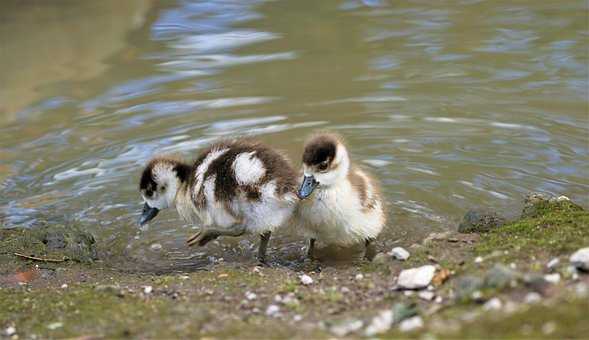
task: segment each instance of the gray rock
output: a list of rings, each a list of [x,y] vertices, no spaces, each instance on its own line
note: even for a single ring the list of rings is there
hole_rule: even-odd
[[[483,288],[485,282],[481,278],[473,276],[465,276],[458,278],[455,284],[454,289],[455,287],[456,298],[459,300],[468,300],[472,297],[473,293]]]
[[[477,233],[487,232],[495,228],[503,226],[505,223],[505,218],[501,216],[494,212],[477,210],[469,210],[465,215],[463,219],[458,228],[458,232],[463,233],[470,233],[479,232]]]
[[[346,320],[338,324],[331,327],[330,328],[330,332],[339,337],[343,337],[349,334],[357,331],[361,329],[364,325],[362,320],[357,320],[351,319],[353,320]]]
[[[397,288],[402,289],[422,289],[428,286],[433,278],[434,274],[436,270],[433,265],[425,265],[425,266],[403,270],[399,275],[397,282]]]
[[[578,250],[570,256],[570,261],[573,266],[579,270],[586,271],[584,272],[589,272],[589,247],[585,248],[583,248]]]
[[[423,319],[419,316],[415,316],[401,322],[399,326],[399,330],[402,332],[408,332],[416,330],[422,328],[424,325]]]
[[[495,288],[500,289],[506,287],[515,283],[518,277],[518,273],[506,266],[501,264],[496,264],[489,270],[487,272],[485,276],[484,285],[487,288]]]
[[[386,264],[390,262],[390,256],[384,253],[379,253],[375,255],[375,256],[372,260],[373,263],[378,264]]]
[[[524,276],[523,280],[525,285],[529,288],[536,292],[544,294],[548,289],[550,285],[544,278],[544,276],[539,274],[528,274]]]

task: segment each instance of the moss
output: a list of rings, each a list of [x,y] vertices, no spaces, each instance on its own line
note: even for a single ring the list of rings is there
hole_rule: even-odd
[[[15,253],[20,253],[24,255],[54,259],[65,259],[80,262],[91,262],[97,258],[94,236],[82,230],[76,224],[64,225],[55,224],[57,225],[44,225],[36,228],[0,229],[0,254],[5,255],[12,255]]]
[[[571,299],[562,301],[553,305],[535,305],[527,307],[520,311],[507,315],[503,313],[485,313],[482,317],[471,323],[462,326],[458,332],[439,334],[443,337],[456,338],[528,338],[532,339],[545,338],[557,339],[582,337],[589,332],[589,324],[585,319],[586,312],[589,308],[589,299]],[[429,330],[436,332],[433,328]]]
[[[547,255],[551,256],[567,254],[589,243],[589,213],[575,209],[572,205],[563,205],[568,202],[563,202],[562,208],[551,211],[546,211],[538,217],[522,219],[492,231],[488,234],[482,235],[479,243],[475,248],[475,254],[484,255],[499,251],[508,251],[510,257],[517,258],[523,260],[536,256]]]

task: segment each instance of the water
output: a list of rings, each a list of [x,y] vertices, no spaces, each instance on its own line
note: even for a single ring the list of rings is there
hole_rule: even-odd
[[[8,0],[0,4],[0,221],[4,227],[35,226],[39,220],[74,221],[91,231],[102,244],[105,259],[124,258],[152,265],[172,263],[191,265],[211,262],[209,255],[246,257],[252,253],[252,241],[226,240],[205,249],[185,248],[184,239],[195,230],[180,221],[174,211],[163,214],[145,230],[135,225],[141,205],[136,185],[143,164],[156,153],[176,153],[192,159],[207,143],[226,136],[253,135],[288,153],[298,166],[304,137],[318,129],[335,130],[346,137],[354,157],[380,179],[389,210],[390,222],[382,240],[408,243],[433,230],[452,229],[467,209],[489,207],[516,216],[523,196],[531,190],[566,195],[588,208],[589,170],[589,72],[587,3],[583,1],[402,1],[149,1],[145,0],[85,2],[27,2]],[[297,250],[304,244],[297,236],[278,235],[272,246]]]

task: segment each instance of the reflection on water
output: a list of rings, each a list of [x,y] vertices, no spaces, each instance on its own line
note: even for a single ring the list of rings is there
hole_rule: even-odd
[[[174,212],[163,213],[149,228],[140,231],[134,223],[140,207],[135,185],[141,166],[155,153],[174,152],[190,158],[211,141],[228,136],[253,135],[285,151],[298,162],[305,136],[315,129],[332,129],[345,135],[356,160],[378,176],[389,205],[390,223],[383,240],[408,242],[431,230],[451,228],[468,208],[492,207],[513,216],[524,194],[531,191],[565,194],[587,206],[589,183],[588,41],[587,4],[582,1],[449,1],[431,2],[414,0],[399,3],[383,1],[170,1],[28,2],[8,0],[0,4],[0,219],[4,227],[34,226],[37,218],[79,221],[108,247],[107,255],[130,257],[154,264],[172,261],[188,266],[212,261],[211,254],[229,259],[249,257],[253,240],[224,240],[205,249],[185,249],[184,239],[195,227],[182,224]],[[272,243],[280,251],[299,252],[303,243],[295,236],[281,235]]]

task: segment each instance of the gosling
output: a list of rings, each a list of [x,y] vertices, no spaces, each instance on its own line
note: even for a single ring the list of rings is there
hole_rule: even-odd
[[[352,164],[346,147],[340,137],[334,134],[322,133],[314,136],[306,142],[302,159],[303,163],[303,179],[297,194],[301,200],[297,215],[303,231],[309,238],[308,257],[313,258],[315,242],[319,240],[329,245],[349,246],[360,243],[364,243],[367,251],[372,243],[382,230],[386,222],[383,206],[377,187],[377,183],[363,171]],[[368,250],[365,257],[369,258]]]
[[[181,217],[189,223],[200,224],[201,229],[187,240],[188,246],[196,245],[203,246],[220,236],[241,236],[247,233],[260,235],[260,242],[257,256],[259,261],[265,264],[267,247],[272,232],[286,224],[292,216],[298,203],[296,173],[287,159],[276,151],[258,142],[245,139],[238,139],[215,143],[202,152],[193,165],[167,157],[156,157],[148,163],[142,174],[139,187],[144,203],[143,212],[139,221],[140,226],[155,218],[159,211],[174,206]]]

